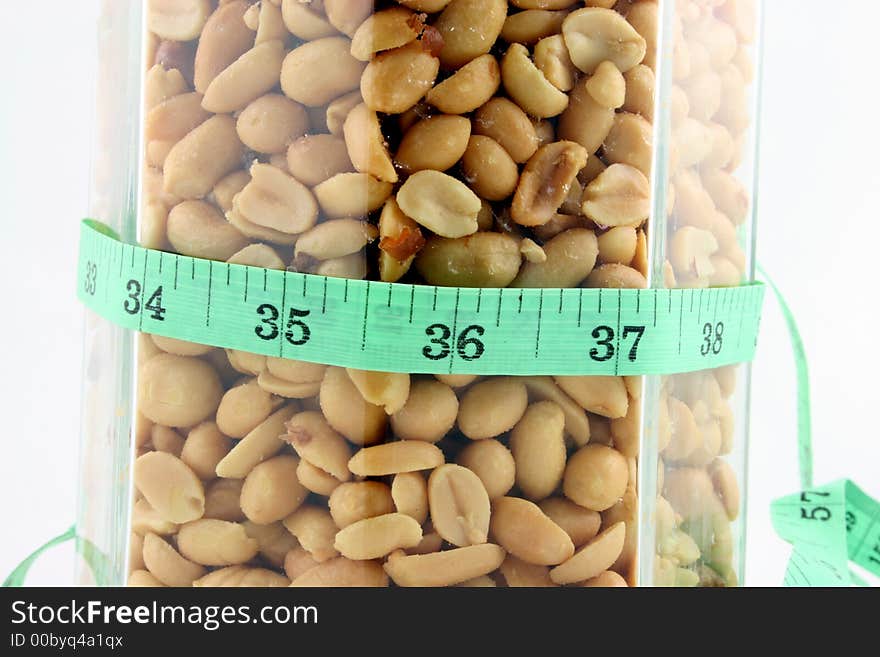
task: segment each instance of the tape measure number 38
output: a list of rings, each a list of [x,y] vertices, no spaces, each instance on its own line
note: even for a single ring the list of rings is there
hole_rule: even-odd
[[[123,244],[103,225],[89,220],[82,223],[79,269],[79,298],[94,312],[126,328],[198,343],[274,356],[368,370],[416,373],[599,375],[673,374],[750,361],[754,356],[764,290],[761,284],[732,288],[672,290],[450,288],[341,279],[242,266],[187,257]]]

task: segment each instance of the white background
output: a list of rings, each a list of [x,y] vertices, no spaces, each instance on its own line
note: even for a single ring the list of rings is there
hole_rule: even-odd
[[[838,0],[830,12],[826,0],[768,0],[759,241],[759,258],[785,292],[801,325],[812,368],[816,479],[819,484],[850,476],[876,498],[880,495],[878,430],[880,354],[877,348],[877,271],[880,240],[880,132],[877,128],[878,89],[870,74],[875,59],[880,3]],[[3,100],[0,104],[0,193],[3,227],[0,272],[3,320],[0,327],[4,371],[0,471],[0,501],[4,527],[0,550],[0,579],[35,546],[74,522],[80,387],[81,311],[73,293],[78,220],[87,209],[94,44],[95,0],[16,2],[14,24],[0,40],[0,61],[4,62]],[[749,502],[748,584],[780,584],[788,551],[773,533],[767,512],[771,499],[798,489],[795,437],[794,375],[788,339],[773,299],[768,300],[754,377]],[[38,564],[30,581],[39,585],[70,583],[73,552],[59,549]],[[39,26],[39,39],[27,26]]]

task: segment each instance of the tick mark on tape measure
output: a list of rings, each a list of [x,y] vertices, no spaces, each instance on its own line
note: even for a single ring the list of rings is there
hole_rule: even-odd
[[[391,309],[392,295],[393,287],[390,285],[388,285],[388,292],[387,307]]]
[[[302,296],[305,298],[307,295],[307,280],[308,280],[307,276],[303,275],[303,279],[302,277],[303,283]]]
[[[173,287],[174,290],[177,290],[178,283],[179,261],[179,256],[175,255],[175,269]]]
[[[326,302],[327,298],[328,278],[327,276],[324,276],[323,281],[323,287],[322,310],[322,314],[326,314]]]
[[[640,315],[640,306],[641,292],[637,292],[636,295],[636,313]]]
[[[436,312],[437,304],[437,299],[438,291],[437,287],[434,287],[433,294],[433,306],[432,310]]]
[[[683,314],[684,302],[683,297],[680,302],[680,320],[679,324],[678,345],[678,354],[681,354],[682,341],[683,319]],[[671,293],[670,295],[670,306],[671,304]]]
[[[135,248],[133,245],[131,248],[131,262],[130,267],[134,269],[135,261]]]
[[[560,289],[559,294],[559,301],[558,314],[562,315],[563,309],[563,291],[564,290]]]
[[[285,317],[286,294],[287,282],[288,277],[286,273],[282,273],[282,296],[280,317]],[[285,339],[279,339],[279,357],[283,357],[283,352],[285,344]],[[264,291],[266,284],[267,270],[264,270]],[[281,335],[280,330],[277,334]]]
[[[672,312],[672,295],[671,290],[667,290],[668,302],[668,312],[671,316]]]
[[[231,265],[227,263],[227,269],[226,286],[228,287],[230,286],[231,276]]]
[[[119,263],[120,267],[119,268],[119,276],[121,279],[122,275],[123,269],[124,245],[120,245],[120,250],[118,251]]]
[[[145,251],[144,258],[144,268],[142,280],[143,282],[142,289],[146,287],[147,266],[148,264],[149,251]],[[143,297],[144,293],[142,290],[141,295],[141,303],[138,305],[141,305],[139,317],[138,330],[141,331],[143,324]]]
[[[522,313],[523,295],[523,291],[520,291],[519,295],[518,304],[518,313]]]
[[[698,310],[698,324],[701,323],[701,315],[702,311],[703,297],[704,289],[701,289],[700,294]]]
[[[656,329],[657,323],[657,315],[658,299],[657,299],[659,291],[656,288],[653,293],[653,325]]]
[[[456,295],[453,315],[452,336],[457,336],[457,319],[461,289],[456,287]],[[452,373],[453,369],[456,352],[456,349],[450,349],[450,356],[449,373]]]
[[[348,301],[348,287],[349,287],[348,283],[348,279],[346,279],[344,285],[344,302],[347,303]]]
[[[582,313],[583,292],[583,288],[580,288],[579,291],[578,314],[578,318],[577,325],[579,329],[581,327]]]
[[[496,320],[496,328],[500,327],[500,323],[501,315],[503,300],[503,289],[499,288],[499,295],[497,311]]]
[[[411,285],[411,293],[409,313],[409,324],[413,323],[414,302],[415,290],[415,285]]]
[[[476,307],[476,312],[478,313],[480,312],[481,304],[481,292],[482,288],[478,288],[477,300]]]
[[[535,358],[538,358],[539,352],[540,341],[541,327],[542,313],[543,307],[543,288],[539,293],[539,304],[537,322],[536,338],[535,349]]]
[[[364,351],[365,350],[367,331],[367,322],[369,306],[370,286],[370,281],[367,281],[364,308],[364,315],[362,333],[362,339],[361,350]]]
[[[163,258],[164,252],[159,251],[159,273],[161,276],[163,269]]]
[[[192,258],[190,259],[191,263],[191,279],[195,281],[195,260],[196,259]]]
[[[622,290],[618,290],[618,303],[617,322],[616,341],[617,343],[615,351],[615,375],[619,375],[619,360],[620,352],[621,330],[621,317],[622,295]]]
[[[691,290],[691,294],[689,314],[693,312],[694,296],[693,290]],[[700,297],[700,301],[702,304],[702,293]]]
[[[212,270],[213,266],[213,261],[209,261],[209,271],[208,282],[207,297],[206,320],[206,327],[210,326],[211,311],[212,293],[212,288],[213,274]]]
[[[603,289],[599,288],[598,293],[598,313],[601,314],[602,312],[602,290]]]
[[[263,291],[266,292],[267,290],[267,286],[268,270],[263,269]],[[284,276],[285,284],[286,287],[286,276]]]
[[[248,293],[249,268],[248,270],[246,267],[245,272],[244,297],[244,302],[247,303]]]

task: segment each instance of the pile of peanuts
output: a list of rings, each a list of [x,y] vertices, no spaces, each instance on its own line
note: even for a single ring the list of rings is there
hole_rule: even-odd
[[[756,38],[757,22],[754,1],[728,2],[716,0],[702,3],[679,2],[674,24],[670,151],[670,191],[667,197],[667,257],[665,279],[666,287],[693,288],[741,285],[746,279],[747,263],[738,232],[750,217],[751,202],[745,187],[734,174],[750,156],[750,86],[754,77],[749,50]],[[680,527],[688,539],[693,562],[668,554],[681,548],[663,532],[658,532],[655,583],[724,586],[737,584],[735,548],[740,537],[731,524],[739,515],[740,497],[735,468],[721,458],[734,452],[735,416],[729,399],[737,392],[736,367],[664,378],[661,390],[660,415],[667,414],[678,430],[668,442],[660,434],[661,482],[665,480],[665,495],[679,519]],[[678,566],[699,561],[703,564],[693,572],[683,572]],[[659,498],[658,514],[667,501]]]
[[[140,244],[218,261],[328,276],[468,287],[646,287],[658,5],[650,0],[289,0],[149,0],[145,19],[148,33]],[[640,377],[492,377],[386,374],[271,358],[151,336],[140,336],[135,466],[129,584],[145,586],[626,586],[635,582],[642,381]],[[665,273],[669,286],[739,284],[745,265],[733,228],[746,214],[728,215],[729,203],[742,202],[742,188],[733,189],[736,143],[746,128],[739,113],[702,107],[744,90],[747,77],[736,37],[746,0],[679,0],[682,36],[676,50],[674,176],[670,185],[670,251]],[[730,451],[733,427],[728,399],[736,385],[732,368],[666,379],[659,413],[665,496],[657,498],[657,579],[670,585],[731,584],[731,547],[720,536],[738,509],[735,475],[717,457]],[[709,504],[714,526],[702,527]],[[707,24],[725,39],[704,36]]]

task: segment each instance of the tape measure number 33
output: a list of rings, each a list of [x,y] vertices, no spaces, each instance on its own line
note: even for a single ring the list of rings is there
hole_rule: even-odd
[[[94,312],[126,328],[198,343],[274,356],[370,370],[416,373],[599,375],[673,374],[750,361],[754,356],[764,290],[761,284],[732,288],[672,290],[444,288],[341,279],[241,266],[187,257],[123,244],[104,226],[88,219],[82,223],[79,269],[79,298]]]

